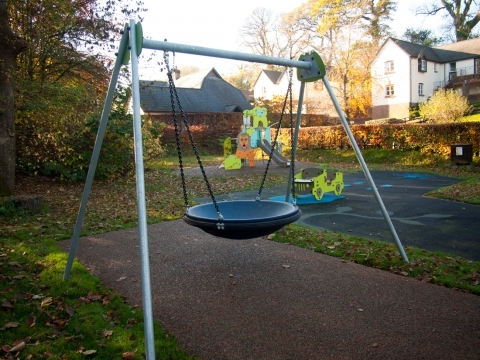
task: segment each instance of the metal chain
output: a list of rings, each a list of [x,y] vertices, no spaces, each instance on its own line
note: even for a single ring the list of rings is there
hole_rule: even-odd
[[[169,81],[170,94],[172,105],[172,109],[176,140],[177,144],[177,151],[179,159],[180,169],[182,180],[182,184],[184,191],[185,203],[188,211],[189,206],[188,203],[188,197],[186,189],[186,184],[182,161],[181,148],[178,126],[176,118],[174,99],[175,96],[188,136],[204,179],[206,185],[219,219],[223,219],[223,218],[212,190],[210,182],[209,182],[197,148],[191,132],[189,124],[184,111],[181,105],[179,97],[173,79],[171,70],[168,63],[166,55],[164,55],[167,69],[167,73]]]
[[[278,136],[280,132],[282,122],[284,113],[289,95],[291,100],[292,96],[291,94],[292,90],[292,76],[290,76],[287,91],[283,105],[280,117],[278,124],[278,129],[275,135],[274,141],[270,151],[268,161],[266,167],[257,196],[257,200],[259,200],[261,195],[268,172],[269,166],[270,166],[277,143]],[[292,105],[290,102],[290,112],[292,115]],[[293,68],[289,68],[289,75],[291,75],[292,69]]]
[[[173,121],[175,134],[176,146],[179,163],[182,185],[185,206],[188,211],[189,206],[187,190],[185,177],[183,163],[181,147],[180,139],[179,134],[178,124],[176,116],[175,102],[174,99],[173,80],[171,72],[168,65],[169,61],[169,54],[166,52],[164,52],[164,62],[167,68],[167,74],[169,82],[169,86],[170,96],[172,111]]]
[[[292,201],[293,205],[296,205],[295,181],[295,159],[293,145],[294,132],[293,119],[293,107],[292,90],[291,90],[293,78],[293,68],[289,68],[289,80],[290,114],[290,137],[292,145],[290,166],[291,182],[292,186],[291,187]]]

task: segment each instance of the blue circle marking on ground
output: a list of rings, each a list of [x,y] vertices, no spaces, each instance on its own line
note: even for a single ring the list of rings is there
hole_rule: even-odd
[[[394,176],[402,177],[412,179],[425,179],[434,178],[435,176],[429,174],[419,173],[395,173]]]

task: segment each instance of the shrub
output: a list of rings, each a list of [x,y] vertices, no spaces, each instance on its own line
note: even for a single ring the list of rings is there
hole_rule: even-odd
[[[457,91],[453,89],[449,89],[445,90],[437,90],[429,100],[419,105],[419,111],[421,116],[428,121],[434,123],[439,123],[456,122],[471,111],[471,107],[468,103],[467,98],[462,95]]]
[[[416,150],[428,154],[433,153],[448,157],[451,151],[451,144],[458,143],[472,143],[474,153],[480,149],[480,122],[457,122],[459,123],[436,124],[402,124],[380,125],[354,125],[350,127],[358,146],[362,147],[388,149]],[[352,147],[343,126],[322,126],[320,127],[304,127],[300,129],[298,146],[303,149],[343,149]],[[282,130],[280,137],[283,144],[290,147],[290,132]]]
[[[85,180],[87,174],[99,125],[101,106],[95,103],[95,99],[84,85],[72,82],[67,84],[47,84],[40,87],[20,83],[20,102],[16,112],[17,142],[17,170],[28,173],[36,173],[56,177],[69,181]],[[128,113],[128,101],[130,97],[130,89],[119,87],[115,95],[95,174],[96,178],[109,178],[121,176],[134,168],[133,157],[134,151],[133,138],[132,115]],[[144,157],[158,156],[163,150],[160,144],[161,132],[159,127],[152,123],[150,119],[143,119]]]

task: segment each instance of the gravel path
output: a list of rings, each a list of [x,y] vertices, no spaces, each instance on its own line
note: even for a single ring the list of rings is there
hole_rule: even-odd
[[[154,318],[172,335],[189,354],[205,359],[423,359],[480,359],[480,297],[407,278],[295,247],[258,238],[245,241],[235,241],[215,238],[178,220],[149,226],[149,247]],[[133,229],[80,238],[77,254],[78,259],[109,287],[125,297],[128,303],[142,305],[138,229]],[[59,243],[68,252],[69,240]]]

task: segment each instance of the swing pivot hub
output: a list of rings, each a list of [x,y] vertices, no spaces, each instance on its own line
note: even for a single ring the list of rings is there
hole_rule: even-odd
[[[300,56],[299,61],[309,62],[311,65],[309,69],[305,69],[297,68],[297,80],[304,82],[313,82],[321,79],[325,76],[326,72],[324,63],[320,56],[314,51],[310,52],[312,53],[307,53]]]

